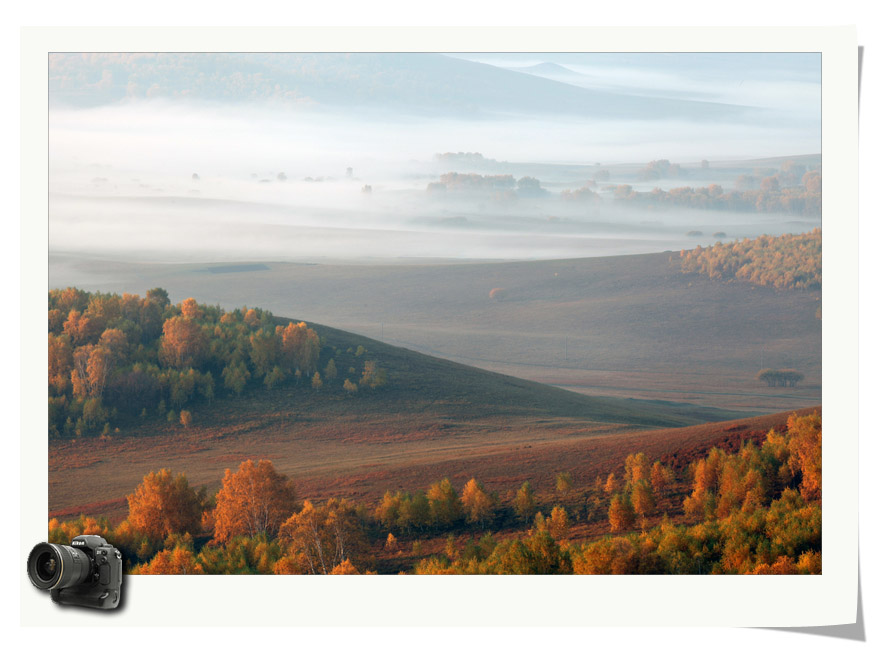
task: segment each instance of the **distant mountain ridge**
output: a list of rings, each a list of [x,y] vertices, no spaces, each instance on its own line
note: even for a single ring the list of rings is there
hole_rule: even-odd
[[[274,102],[282,105],[393,111],[421,115],[484,118],[502,115],[575,115],[587,118],[612,119],[672,119],[709,120],[741,118],[750,111],[749,107],[681,99],[646,98],[627,94],[584,88],[539,76],[434,53],[181,53],[61,53],[50,56],[49,83],[50,105],[82,107],[107,105],[147,98],[180,99],[215,102]]]

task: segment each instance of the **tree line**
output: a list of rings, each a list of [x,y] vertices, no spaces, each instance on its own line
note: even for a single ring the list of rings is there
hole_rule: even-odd
[[[441,175],[438,182],[430,182],[427,186],[427,192],[434,195],[447,193],[468,194],[490,194],[496,199],[514,199],[520,197],[538,197],[548,194],[541,186],[540,180],[528,175],[517,180],[514,176],[509,174],[499,175],[482,175],[475,173],[464,173],[450,172]]]
[[[193,422],[192,407],[259,388],[270,389],[285,383],[315,390],[332,389],[351,394],[361,388],[376,388],[387,383],[387,375],[362,347],[345,352],[323,346],[318,334],[305,323],[278,320],[267,310],[245,307],[231,311],[198,303],[192,297],[172,305],[165,289],[155,288],[144,295],[91,293],[73,287],[48,292],[48,388],[50,437],[75,437],[99,433],[108,435],[113,424],[134,420],[165,419],[187,426]]]
[[[754,239],[744,239],[729,243],[718,243],[708,248],[697,247],[692,250],[681,250],[680,255],[681,272],[705,275],[715,279],[748,281],[757,285],[771,286],[777,288],[814,290],[821,288],[821,262],[822,246],[821,229],[817,228],[807,233],[776,236],[763,235]]]
[[[821,216],[821,193],[804,187],[782,188],[773,183],[762,184],[759,190],[726,190],[716,183],[705,187],[683,187],[673,188],[667,191],[656,187],[650,191],[637,191],[627,184],[616,185],[608,188],[616,201],[658,206],[680,207],[707,210],[722,210],[755,213],[786,213],[809,216]]]
[[[803,188],[764,188],[752,191],[725,191],[722,186],[715,184],[705,187],[685,187],[673,188],[668,191],[657,188],[650,191],[636,191],[630,185],[624,184],[610,188],[615,200],[655,206],[669,206],[708,210],[721,210],[758,213],[787,213],[799,215],[816,216],[821,215],[821,194],[811,193]]]
[[[648,191],[636,191],[631,184],[604,185],[601,189],[617,202],[639,204],[652,207],[680,207],[705,210],[722,210],[755,213],[785,213],[808,216],[821,216],[822,168],[808,169],[792,160],[784,162],[779,168],[755,168],[751,174],[741,174],[734,183],[735,187],[726,189],[717,183],[701,187],[683,186],[665,190],[658,187]],[[429,193],[488,194],[498,200],[549,196],[539,180],[532,177],[523,177],[518,180],[512,175],[482,175],[474,173],[448,172],[426,186]],[[597,202],[601,200],[597,182],[607,182],[610,177],[608,170],[602,169],[593,174],[593,179],[576,189],[563,189],[558,196],[562,201]],[[686,177],[687,171],[665,159],[650,162],[635,174],[640,182],[662,179]],[[444,155],[440,160],[455,159],[455,155]],[[708,169],[708,161],[703,167]]]
[[[619,478],[613,471],[590,484],[577,489],[569,472],[557,473],[553,499],[539,499],[528,480],[503,498],[473,478],[458,490],[446,477],[417,492],[388,492],[373,506],[335,497],[321,503],[299,498],[295,484],[266,460],[243,462],[236,471],[227,469],[216,495],[191,487],[185,476],[166,469],[149,473],[128,498],[128,517],[114,528],[108,521],[82,517],[68,522],[49,521],[50,541],[63,543],[79,533],[101,533],[123,551],[129,572],[146,574],[223,573],[326,574],[375,573],[378,557],[407,557],[415,574],[619,574],[696,574],[821,573],[821,415],[791,416],[783,430],[771,430],[760,445],[748,440],[732,453],[715,447],[681,471],[641,453],[627,455]],[[571,535],[577,525],[602,523],[607,534],[590,540]],[[423,554],[423,538],[446,538],[442,553]]]

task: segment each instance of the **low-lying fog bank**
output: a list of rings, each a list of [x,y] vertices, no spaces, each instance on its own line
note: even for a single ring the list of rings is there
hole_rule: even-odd
[[[653,206],[615,200],[612,192],[598,188],[593,201],[564,201],[562,193],[582,187],[555,181],[547,172],[535,197],[518,197],[512,192],[475,195],[437,194],[426,190],[434,177],[429,174],[370,177],[372,184],[365,184],[358,171],[332,179],[290,179],[282,171],[269,176],[149,175],[119,172],[114,170],[64,170],[54,175],[51,183],[49,249],[53,251],[161,261],[263,260],[368,260],[405,258],[502,259],[545,259],[645,253],[706,246],[722,240],[808,231],[821,224],[818,216],[692,209],[673,206]]]

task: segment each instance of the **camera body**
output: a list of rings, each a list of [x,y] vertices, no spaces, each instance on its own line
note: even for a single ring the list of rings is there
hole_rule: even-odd
[[[74,605],[104,609],[117,608],[121,597],[122,559],[121,552],[102,537],[94,535],[81,535],[73,539],[70,546],[44,543],[35,546],[28,559],[28,575],[32,583],[40,589],[49,589],[52,600],[59,604]]]

